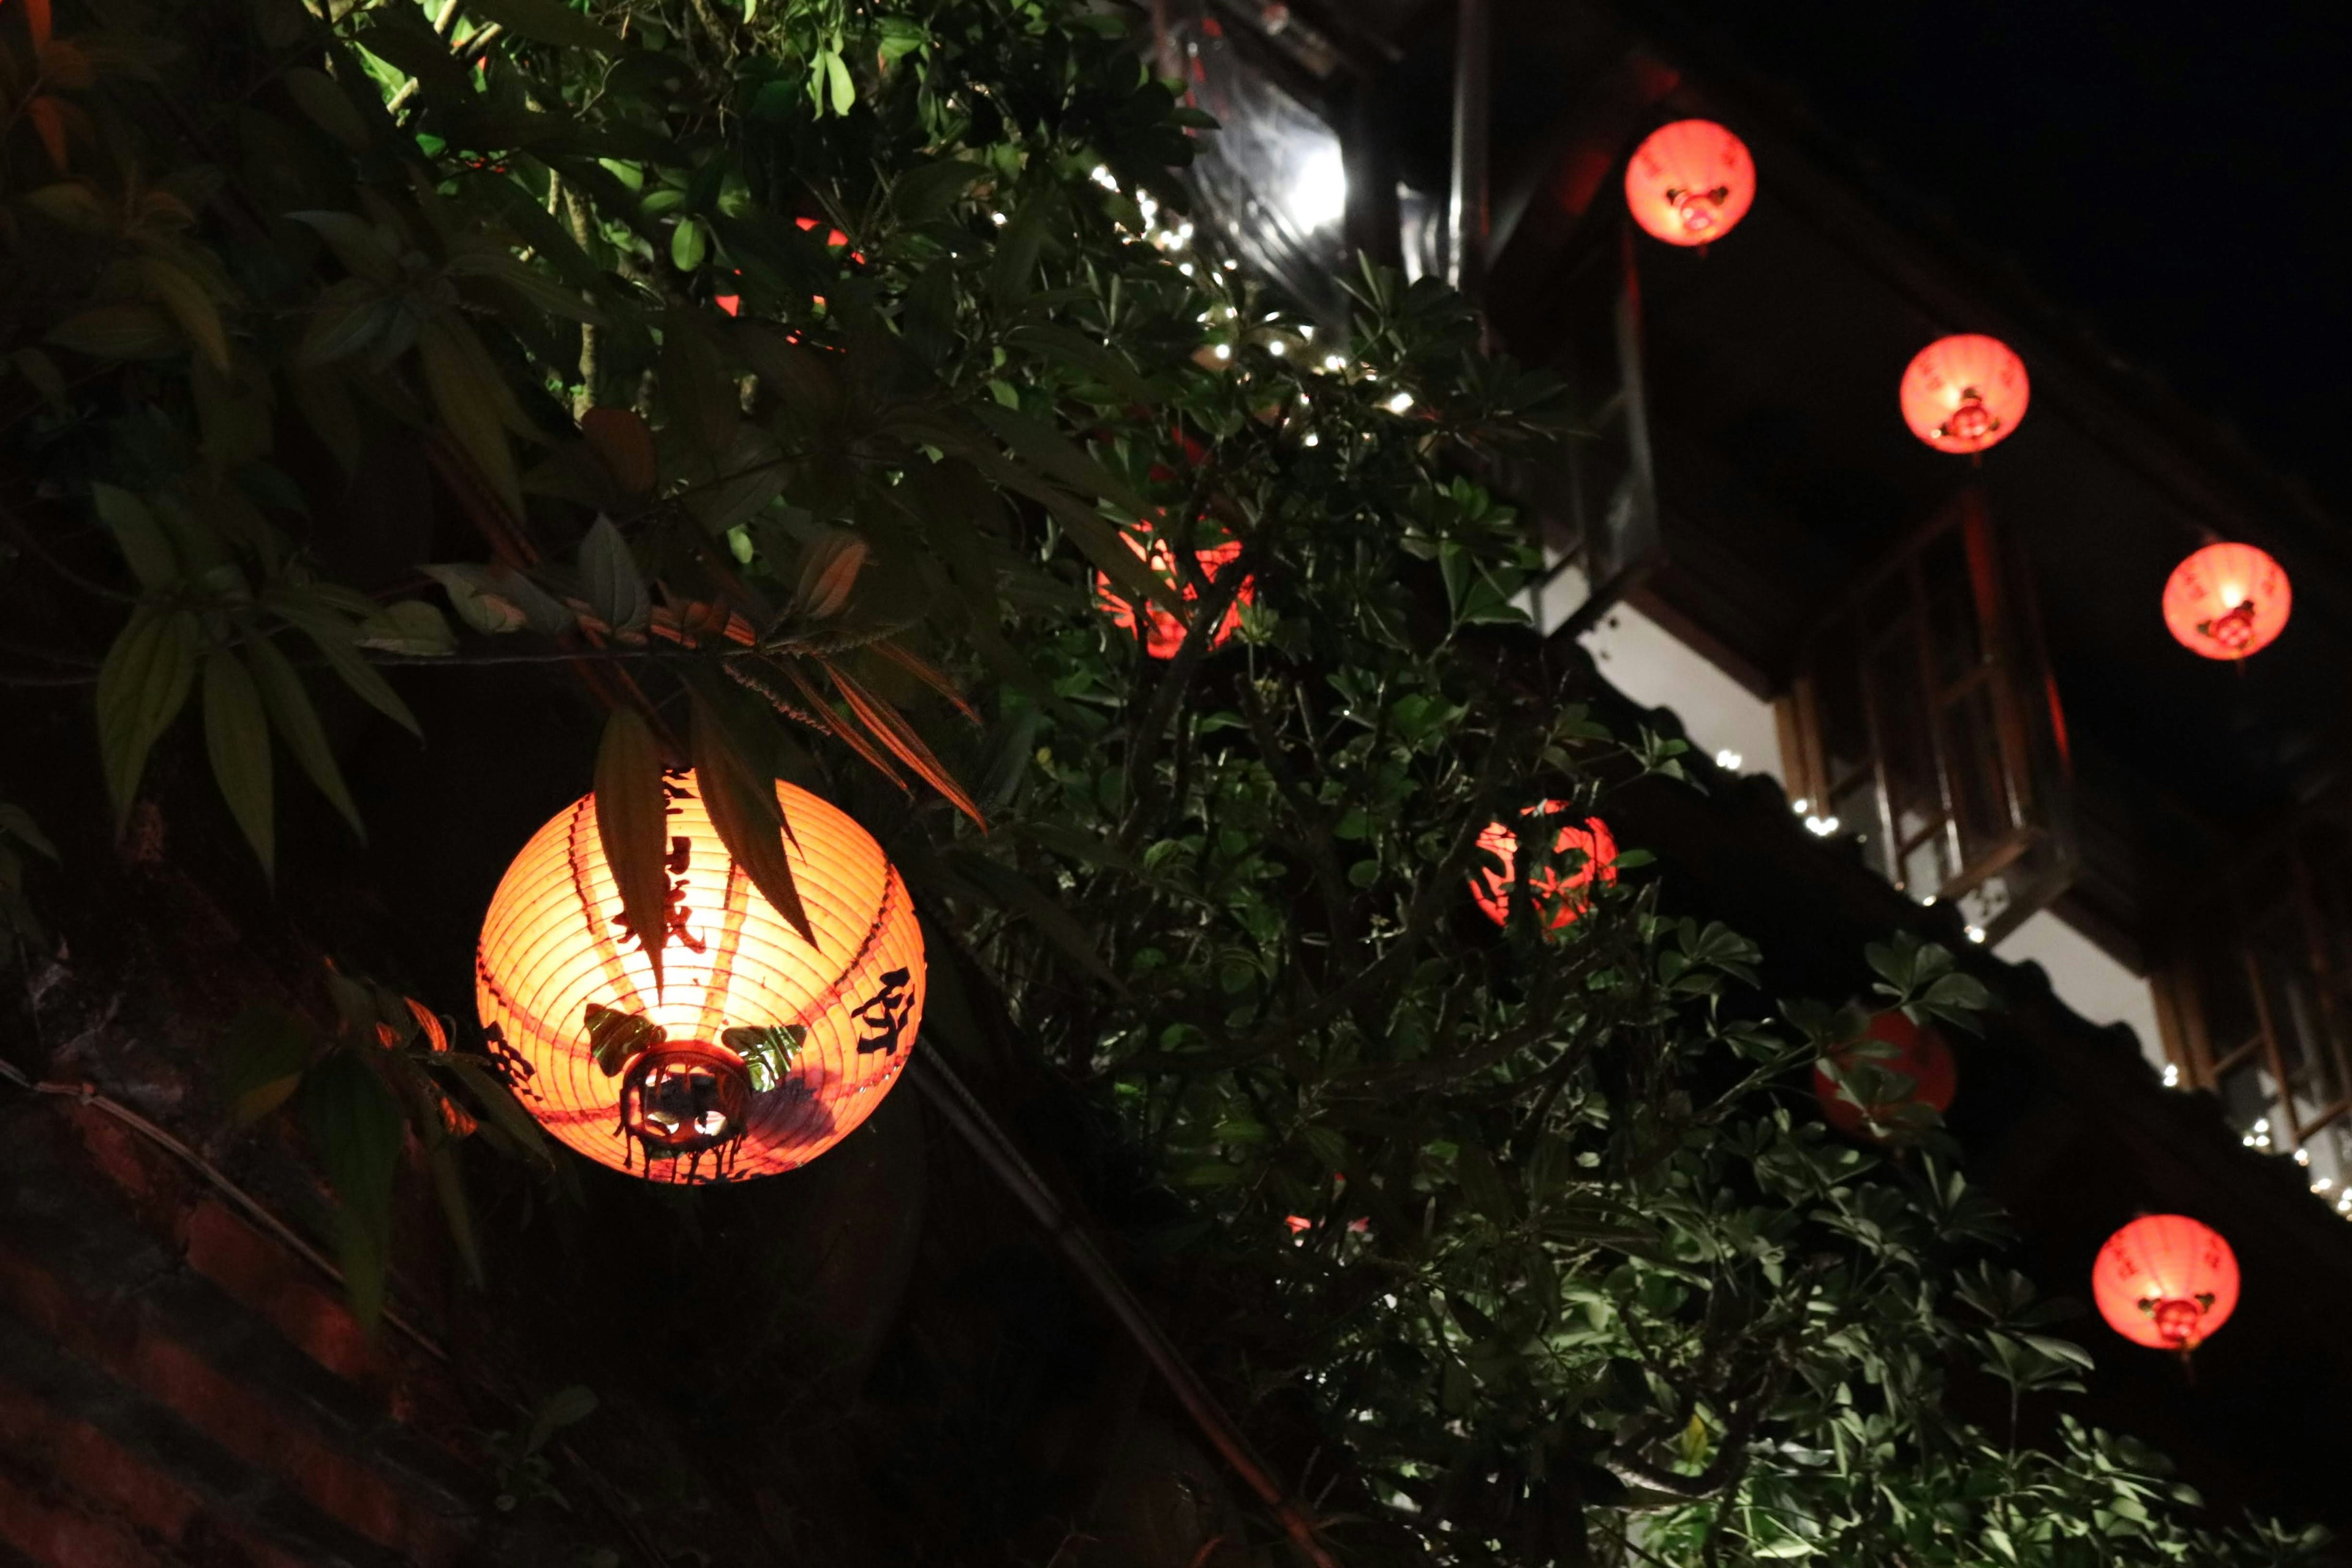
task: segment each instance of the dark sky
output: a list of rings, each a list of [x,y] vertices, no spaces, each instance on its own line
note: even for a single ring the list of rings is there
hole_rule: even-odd
[[[2343,471],[2352,410],[2352,8],[2336,0],[1684,0],[1676,6],[1761,76],[1792,89],[1829,130],[1948,212],[1991,251],[2013,258],[2052,302],[2085,315],[2107,346],[2158,374],[2182,397],[2237,427],[2256,448],[2348,510],[2352,474]]]

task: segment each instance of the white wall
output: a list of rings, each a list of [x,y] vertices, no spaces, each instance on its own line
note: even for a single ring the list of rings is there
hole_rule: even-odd
[[[1654,620],[1622,604],[1580,640],[1595,657],[1603,676],[1627,696],[1643,706],[1669,708],[1678,715],[1695,749],[1709,756],[1727,750],[1740,756],[1738,772],[1768,773],[1785,782],[1772,704],[1760,700]],[[2031,916],[1993,950],[2004,961],[2039,963],[2060,1000],[2095,1025],[2123,1023],[2134,1029],[2145,1058],[2160,1069],[2165,1062],[2152,987],[2048,910]],[[1545,603],[1535,607],[1549,632],[1584,595],[1581,577],[1571,571]]]
[[[1580,641],[1595,657],[1602,675],[1628,697],[1645,707],[1670,707],[1681,720],[1693,748],[1709,756],[1727,751],[1741,758],[1735,771],[1783,777],[1774,709],[1640,611],[1621,604]]]
[[[2042,966],[2058,998],[2084,1018],[2095,1024],[2125,1023],[2137,1033],[2143,1056],[2161,1071],[2165,1061],[2153,991],[2147,980],[2136,974],[2046,909],[2032,915],[1993,949],[1996,955],[2009,962],[2034,961]]]

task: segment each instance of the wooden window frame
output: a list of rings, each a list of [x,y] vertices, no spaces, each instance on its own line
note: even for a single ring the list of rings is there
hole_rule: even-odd
[[[1866,854],[1895,886],[1922,902],[1958,902],[1973,933],[1992,942],[2057,898],[2071,881],[2076,862],[2063,713],[2046,660],[2028,574],[2006,547],[1972,485],[1863,575],[1817,623],[1777,715],[1791,797],[1819,831],[1860,794],[1875,820],[1838,823],[1834,831],[1864,838]],[[1957,533],[1965,558],[1976,656],[1948,680],[1949,646],[1939,642],[1929,552]],[[1851,648],[1853,700],[1867,736],[1843,748],[1859,759],[1841,774],[1833,771],[1825,684],[1845,678],[1828,666]],[[1897,802],[1895,738],[1886,733],[1892,703],[1907,702],[1932,781],[1924,804],[1916,797]],[[1979,784],[1995,779],[1999,827],[1988,836],[1963,805],[1963,748],[1974,747]],[[1979,702],[1990,733],[1969,731],[1963,705]],[[1934,864],[1934,886],[1915,870],[1923,853]]]
[[[2322,1131],[2352,1131],[2352,797],[2339,796],[2232,850],[2194,903],[2194,915],[2171,935],[2165,962],[2153,978],[2170,1079],[2225,1097],[2225,1110],[2249,1146],[2290,1155],[2306,1149]],[[2231,1038],[2216,1038],[2219,1003],[2210,990],[2220,973],[2241,984],[2246,1026]],[[2287,1038],[2291,1022],[2279,1016],[2279,999],[2295,986],[2306,987],[2315,1019],[2315,1037]],[[2249,1066],[2258,1072],[2253,1087],[2266,1097],[2262,1118],[2251,1121],[2226,1103],[2230,1078]],[[2297,1106],[2296,1057],[2317,1060],[2332,1085],[2305,1110]],[[2352,1191],[2338,1160],[2323,1194],[2352,1211]],[[2283,950],[2261,940],[2265,923],[2291,918],[2294,940]],[[2333,865],[2333,899],[2326,871]]]

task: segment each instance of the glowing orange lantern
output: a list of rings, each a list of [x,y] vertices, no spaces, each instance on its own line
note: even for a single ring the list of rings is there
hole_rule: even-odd
[[[1815,1064],[1813,1088],[1830,1124],[1847,1134],[1883,1142],[1890,1131],[1900,1132],[1920,1121],[1913,1107],[1926,1107],[1939,1116],[1949,1109],[1957,1090],[1957,1068],[1949,1048],[1937,1031],[1918,1026],[1900,1010],[1888,1010],[1871,1017],[1864,1037],[1892,1047],[1891,1054],[1867,1053],[1859,1040],[1828,1053],[1854,1099],[1845,1098],[1824,1064]]]
[[[1570,869],[1556,864],[1541,867],[1530,880],[1529,900],[1549,931],[1559,931],[1572,924],[1589,908],[1592,885],[1617,881],[1617,847],[1606,825],[1591,816],[1580,826],[1567,823],[1559,828],[1552,847],[1555,859],[1563,859],[1572,852],[1581,858]],[[1481,868],[1469,883],[1477,906],[1498,925],[1507,921],[1511,888],[1516,877],[1517,836],[1510,827],[1496,821],[1481,831],[1475,846],[1498,862],[1498,868]],[[1549,800],[1521,814],[1537,824],[1570,809],[1567,802]]]
[[[2222,1325],[2233,1311],[2239,1297],[2240,1271],[2231,1248],[2219,1234],[2196,1220],[2176,1215],[2154,1215],[2137,1219],[2113,1235],[2100,1250],[2093,1269],[2094,1298],[2104,1319],[2119,1333],[2141,1346],[2189,1352]]]
[[[2006,438],[2022,419],[2030,400],[2030,383],[2021,358],[1999,340],[1979,334],[1961,334],[1941,338],[1920,351],[1906,368],[1900,388],[1901,409],[1907,426],[1918,438],[1941,451],[1960,454],[1979,453]]]
[[[1177,616],[1157,603],[1147,603],[1144,609],[1147,621],[1145,645],[1150,658],[1172,659],[1183,646],[1187,627]],[[1136,629],[1135,607],[1125,597],[1113,591],[1108,574],[1097,571],[1094,578],[1097,602],[1116,626],[1131,637]],[[1127,535],[1128,545],[1166,583],[1178,584],[1174,554],[1164,541],[1152,541],[1149,547],[1133,533]],[[1255,601],[1254,579],[1244,578],[1221,621],[1208,637],[1211,649],[1223,645],[1241,625],[1242,606]],[[1213,584],[1221,571],[1239,557],[1243,545],[1236,540],[1196,552],[1195,558],[1203,579]],[[1192,583],[1180,584],[1181,597],[1190,605],[1201,596]],[[1142,535],[1149,539],[1150,531],[1144,527]]]
[[[2166,585],[2162,605],[2165,622],[2179,642],[2201,656],[2217,659],[2241,659],[2268,646],[2282,632],[2292,612],[2289,578],[2274,559],[2254,546],[2222,542],[2200,549],[2177,565]]]
[[[1733,132],[1710,121],[1693,119],[1672,122],[1652,132],[1635,150],[1626,170],[1625,191],[1631,214],[1644,231],[1665,243],[1684,247],[1704,246],[1727,235],[1748,212],[1756,193],[1756,175],[1748,149]]]
[[[558,1140],[606,1165],[677,1183],[736,1180],[791,1170],[824,1152],[865,1121],[907,1065],[922,1015],[926,974],[921,935],[904,883],[873,838],[849,816],[815,795],[780,781],[776,789],[789,826],[784,847],[816,943],[803,938],[760,893],[722,847],[690,773],[667,774],[669,932],[658,986],[648,957],[621,922],[621,897],[602,849],[593,795],[579,800],[532,837],[499,884],[486,919],[477,961],[478,1006],[522,1103]]]

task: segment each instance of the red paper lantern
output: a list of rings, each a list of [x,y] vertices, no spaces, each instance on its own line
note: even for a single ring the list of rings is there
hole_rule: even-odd
[[[602,848],[593,796],[581,799],[544,826],[520,852],[494,895],[477,954],[478,1007],[524,1107],[561,1142],[607,1165],[676,1183],[735,1180],[791,1170],[831,1148],[868,1116],[909,1060],[926,994],[922,938],[904,884],[874,839],[838,808],[786,783],[776,787],[790,829],[783,843],[815,944],[787,924],[726,852],[688,773],[667,775],[669,932],[659,984],[643,948],[621,923],[621,898]]]
[[[1553,845],[1555,863],[1543,866],[1530,883],[1530,901],[1549,930],[1560,931],[1576,921],[1590,905],[1591,887],[1597,882],[1613,884],[1617,879],[1617,846],[1604,822],[1591,816],[1580,826],[1569,823],[1559,827]],[[1480,868],[1472,877],[1470,886],[1477,906],[1498,925],[1506,923],[1516,870],[1517,837],[1511,828],[1497,821],[1481,831],[1475,845],[1500,864],[1495,868]],[[1520,815],[1536,824],[1571,809],[1566,801],[1549,800]],[[1566,863],[1571,850],[1582,858],[1571,867]]]
[[[2240,1271],[2231,1248],[2219,1234],[2196,1220],[2177,1215],[2154,1215],[2137,1219],[2113,1235],[2101,1249],[2093,1269],[2094,1295],[2100,1312],[2111,1328],[2134,1342],[2152,1348],[2189,1352],[2220,1328],[2232,1313],[2239,1297]]]
[[[2292,599],[2288,577],[2274,559],[2252,545],[2224,542],[2204,546],[2181,562],[2169,576],[2163,596],[2163,612],[2167,626],[2180,643],[2201,656],[2217,659],[2240,659],[2263,648],[2277,637],[2290,618]]]
[[[1922,350],[1913,358],[1901,382],[1900,399],[1904,419],[1916,437],[1940,451],[1963,454],[1978,453],[2008,437],[2025,415],[2030,398],[2029,380],[2022,361],[2000,341],[1979,333],[1943,337]]]
[[[1723,125],[1693,118],[1670,123],[1652,132],[1634,151],[1625,174],[1625,195],[1633,216],[1644,231],[1665,243],[1682,247],[1702,247],[1727,235],[1748,212],[1756,193],[1756,175],[1748,149]]]
[[[1891,1056],[1865,1053],[1858,1040],[1828,1053],[1862,1104],[1843,1096],[1825,1067],[1818,1062],[1813,1074],[1814,1091],[1831,1125],[1847,1134],[1883,1142],[1888,1130],[1900,1131],[1914,1121],[1907,1108],[1921,1105],[1940,1115],[1948,1110],[1957,1090],[1957,1068],[1949,1048],[1936,1029],[1920,1027],[1900,1010],[1888,1010],[1871,1017],[1864,1038],[1893,1047]],[[1892,1080],[1892,1074],[1909,1080],[1908,1087]]]
[[[1163,659],[1175,658],[1187,636],[1184,623],[1157,602],[1147,602],[1145,647],[1149,657]],[[1151,540],[1147,550],[1150,529],[1125,535],[1129,545],[1161,580],[1178,587],[1186,604],[1197,602],[1200,594],[1191,583],[1179,583],[1173,553],[1164,541]],[[1108,574],[1097,571],[1094,581],[1098,605],[1122,631],[1132,637],[1136,629],[1135,606],[1113,589]],[[1211,649],[1222,646],[1241,625],[1242,606],[1255,601],[1254,580],[1245,577],[1220,622],[1208,637]],[[1223,569],[1237,559],[1243,547],[1238,540],[1195,552],[1195,558],[1203,579],[1213,584]]]

